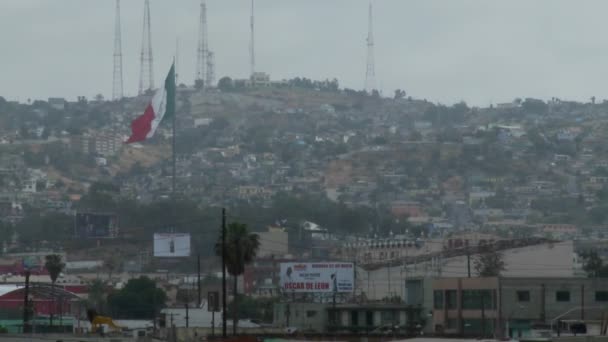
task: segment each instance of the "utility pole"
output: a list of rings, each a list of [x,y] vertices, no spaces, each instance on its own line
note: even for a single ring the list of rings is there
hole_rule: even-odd
[[[185,310],[186,328],[190,327],[189,326],[189,305],[188,300],[185,304]]]
[[[390,299],[391,297],[391,265],[389,261],[389,264],[387,268],[388,272],[388,295]]]
[[[467,259],[467,266],[468,278],[471,278],[471,268],[470,251],[468,247],[467,248],[467,253],[466,251]]]
[[[23,333],[27,333],[30,332],[29,311],[30,307],[29,298],[30,270],[26,270],[25,273],[25,286],[24,295],[23,318]]]
[[[197,291],[198,296],[197,305],[199,309],[201,306],[202,301],[201,294],[201,270],[200,257],[200,253],[197,253]]]
[[[225,339],[227,336],[227,327],[226,304],[227,299],[226,290],[226,209],[222,207],[222,225],[221,229],[222,249],[222,320],[223,324],[222,329],[222,335]]]
[[[153,330],[154,334],[155,334],[157,330],[156,317],[156,281],[154,281],[154,290],[152,299],[153,303],[152,307],[153,311]]]
[[[485,298],[484,290],[482,290],[481,292],[480,290],[481,304],[481,309],[482,329],[482,338],[485,338],[486,334],[486,329],[485,331],[486,326],[485,311]]]

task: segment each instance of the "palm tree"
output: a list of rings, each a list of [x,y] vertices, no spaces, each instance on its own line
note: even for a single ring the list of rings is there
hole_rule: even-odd
[[[237,277],[244,273],[245,265],[251,263],[255,257],[260,246],[259,235],[250,232],[245,224],[235,222],[228,225],[226,232],[226,252],[225,254],[226,268],[229,274],[233,276],[233,291],[234,295],[233,304],[233,334],[236,335],[238,319],[237,281]],[[216,255],[222,256],[222,242],[221,235],[215,246]]]
[[[116,255],[114,255],[107,257],[103,262],[103,267],[108,273],[108,281],[111,281],[112,275],[114,271],[118,270],[120,266],[120,262]]]
[[[49,273],[52,283],[52,292],[54,298],[55,292],[55,284],[58,277],[65,267],[65,263],[62,260],[62,256],[58,254],[49,254],[51,255],[46,255],[45,260],[45,268]],[[54,308],[50,315],[50,326],[53,326],[53,316]]]
[[[99,312],[104,312],[103,303],[105,299],[106,289],[106,284],[102,280],[98,279],[94,279],[88,286],[89,298],[90,304]]]

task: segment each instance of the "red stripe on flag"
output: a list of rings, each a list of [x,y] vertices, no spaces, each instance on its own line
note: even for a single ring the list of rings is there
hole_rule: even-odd
[[[131,127],[132,133],[130,137],[126,142],[127,144],[141,141],[145,140],[148,134],[152,130],[151,124],[155,117],[154,109],[150,103],[146,108],[145,112],[131,123]]]

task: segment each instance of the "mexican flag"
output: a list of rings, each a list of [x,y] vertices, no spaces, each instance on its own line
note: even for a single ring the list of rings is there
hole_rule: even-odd
[[[175,68],[173,63],[165,80],[163,88],[157,90],[147,107],[142,115],[135,119],[131,124],[131,128],[132,132],[130,137],[126,142],[127,144],[142,141],[152,137],[164,117],[168,116],[175,115],[175,96],[176,92],[175,77]]]

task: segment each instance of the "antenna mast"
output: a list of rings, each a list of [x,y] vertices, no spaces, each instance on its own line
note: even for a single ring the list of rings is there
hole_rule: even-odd
[[[142,43],[140,55],[140,68],[139,93],[140,95],[147,91],[154,88],[153,63],[153,55],[152,51],[150,13],[149,0],[145,0],[144,5],[144,19],[143,26]]]
[[[176,38],[176,44],[175,59],[174,63],[175,75],[175,82],[177,86],[179,83],[179,75],[178,71],[179,57],[179,38]]]
[[[375,69],[374,52],[373,24],[372,5],[370,0],[369,7],[368,27],[367,46],[367,64],[366,71],[365,90],[369,93],[376,89]]]
[[[205,79],[207,62],[208,50],[208,36],[207,29],[206,0],[201,0],[200,9],[199,27],[199,31],[197,53],[197,63],[196,74],[195,81],[204,81]]]
[[[215,85],[215,67],[214,54],[212,51],[208,51],[207,58],[207,63],[206,78],[205,83],[206,87],[214,87]]]
[[[116,6],[115,29],[114,49],[113,60],[113,84],[112,99],[116,101],[123,98],[123,82],[122,59],[121,29],[120,10],[120,0],[116,0]]]
[[[255,41],[254,20],[254,0],[251,0],[251,6],[250,27],[250,35],[251,33],[250,42],[250,69],[251,75],[252,77],[255,71]]]

